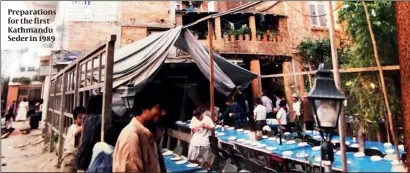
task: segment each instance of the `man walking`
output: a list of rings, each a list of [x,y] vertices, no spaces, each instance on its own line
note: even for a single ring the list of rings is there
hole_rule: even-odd
[[[263,104],[263,105],[266,109],[266,116],[267,118],[271,118],[275,117],[273,115],[273,108],[272,101],[266,94],[266,92],[262,92],[261,95],[261,100]]]
[[[292,96],[293,106],[292,104],[293,111],[294,121],[297,127],[296,127],[299,131],[303,130],[303,123],[304,125],[303,116],[301,114],[302,111],[301,102],[299,98],[295,92]]]
[[[166,115],[165,104],[163,101],[166,97],[162,94],[158,93],[162,90],[154,87],[146,86],[144,91],[138,95],[139,100],[134,101],[133,112],[135,116],[131,121],[121,132],[116,144],[113,156],[113,172],[166,172],[165,165],[159,148],[156,143],[157,125],[160,124],[161,119]]]

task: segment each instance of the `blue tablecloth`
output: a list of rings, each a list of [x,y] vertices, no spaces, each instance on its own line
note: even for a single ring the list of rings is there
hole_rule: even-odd
[[[371,161],[370,156],[366,156],[359,158],[354,157],[353,154],[355,153],[348,152],[346,153],[348,165],[347,168],[349,169],[346,171],[351,172],[391,172],[392,168],[391,161],[386,160],[382,160],[377,162]],[[302,162],[309,164],[309,160],[316,165],[320,165],[320,162],[315,161],[315,158],[320,158],[320,150],[316,151],[312,151],[312,147],[301,147],[303,148],[298,148],[291,150],[294,153],[290,156],[283,156],[281,153],[282,157],[292,160]],[[342,170],[341,156],[335,154],[335,160],[333,163],[332,168],[336,170]],[[308,158],[303,158],[297,157],[298,152],[299,153],[304,153],[308,154]]]
[[[164,161],[166,166],[167,172],[195,172],[201,170],[201,168],[199,166],[194,168],[188,167],[186,166],[189,164],[188,162],[184,164],[176,164],[175,161],[169,160],[173,157],[176,157],[172,155],[169,156],[162,156],[164,157]]]

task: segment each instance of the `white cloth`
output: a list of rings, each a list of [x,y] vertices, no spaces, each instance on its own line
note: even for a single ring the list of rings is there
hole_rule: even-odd
[[[199,131],[195,132],[194,133],[191,139],[190,144],[190,145],[197,146],[208,146],[210,145],[208,137],[212,135],[212,131],[204,128],[201,128]],[[216,127],[215,126],[211,118],[207,116],[203,116],[202,120],[200,121],[194,116],[191,121],[190,128],[195,128],[202,124],[212,127]]]
[[[107,154],[113,154],[114,150],[114,147],[104,142],[99,142],[94,145],[92,154],[92,158],[90,163],[93,163],[95,159],[98,155],[99,154],[103,152]]]
[[[27,119],[28,103],[29,102],[25,102],[23,101],[21,102],[20,102],[18,106],[18,111],[16,112],[18,112],[16,117],[16,121],[25,121]]]
[[[67,134],[64,141],[64,152],[65,154],[72,153],[75,151],[75,134],[79,126],[76,124],[72,124],[69,128],[67,132]]]
[[[272,107],[273,105],[272,106],[272,101],[269,97],[265,96],[262,96],[261,100],[262,100],[263,105],[266,109],[266,113],[271,113],[273,109]]]
[[[297,116],[300,116],[301,114],[301,103],[299,100],[296,102],[294,102],[292,108],[293,106],[293,111],[295,112]]]
[[[201,150],[206,149],[204,150],[209,150],[209,147],[207,146],[196,146],[190,145],[189,148],[188,153],[188,157],[186,157],[190,160],[197,160],[199,155],[201,151]],[[204,156],[207,156],[208,154],[208,152],[204,153]]]
[[[254,116],[256,116],[256,120],[258,121],[259,120],[266,120],[267,109],[263,106],[261,105],[257,105],[253,111]]]
[[[277,120],[280,120],[281,125],[287,125],[287,112],[282,108],[280,108],[279,111],[278,111],[276,116]]]

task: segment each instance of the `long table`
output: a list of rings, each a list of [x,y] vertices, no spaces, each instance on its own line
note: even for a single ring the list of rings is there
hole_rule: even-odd
[[[168,156],[163,156],[165,164],[168,173],[169,172],[196,172],[201,170],[201,168],[199,166],[195,167],[188,167],[186,166],[190,163],[188,162],[184,164],[176,164],[176,161],[172,161],[171,158],[175,157],[174,155],[170,155]]]

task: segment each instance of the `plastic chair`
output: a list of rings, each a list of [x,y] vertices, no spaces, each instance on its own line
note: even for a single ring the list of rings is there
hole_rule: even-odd
[[[234,165],[230,164],[226,164],[223,170],[221,171],[224,172],[237,172],[238,168]]]
[[[183,151],[183,147],[180,145],[178,145],[174,148],[173,153],[179,156],[181,156],[181,155]]]
[[[365,149],[364,154],[367,156],[379,156],[383,158],[385,155],[386,154],[384,154],[378,150],[374,149]]]
[[[247,161],[249,169],[251,172],[258,172],[262,171],[262,166],[254,160],[252,159],[248,159]]]
[[[248,166],[247,159],[241,155],[233,154],[231,157],[231,158],[233,162],[238,168],[240,170],[244,169],[249,170]]]

